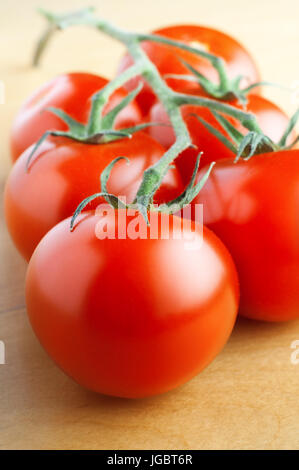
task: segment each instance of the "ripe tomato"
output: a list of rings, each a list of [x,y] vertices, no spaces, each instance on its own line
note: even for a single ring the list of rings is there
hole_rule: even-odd
[[[189,182],[193,171],[197,155],[199,151],[203,151],[202,163],[207,164],[220,159],[227,158],[233,158],[234,154],[195,117],[194,114],[200,117],[206,121],[228,138],[228,136],[211,112],[206,108],[190,105],[182,106],[182,115],[187,125],[193,143],[198,149],[190,148],[184,151],[176,160],[176,164],[179,170],[184,183]],[[264,134],[271,138],[274,142],[278,142],[285,130],[289,121],[288,117],[280,108],[270,101],[258,95],[252,94],[248,96],[248,102],[245,108],[236,100],[229,103],[229,104],[238,108],[254,114]],[[175,141],[175,136],[172,126],[151,126],[147,131],[150,135],[160,142],[165,148],[169,148]],[[160,102],[156,104],[150,109],[150,114],[149,121],[170,124],[169,119]],[[245,135],[248,131],[235,119],[225,116],[237,129]],[[188,89],[184,92],[194,94],[193,90]],[[290,136],[291,141],[295,133]]]
[[[56,226],[46,235],[38,246],[30,261],[26,282],[27,311],[34,331],[51,358],[70,376],[82,386],[97,392],[115,396],[134,398],[149,396],[165,392],[176,387],[190,379],[208,365],[224,346],[234,325],[238,304],[238,283],[235,268],[228,251],[216,236],[205,228],[202,236],[199,224],[192,223],[185,233],[192,236],[193,250],[188,250],[183,239],[161,239],[161,226],[167,215],[160,216],[158,238],[149,238],[149,229],[142,220],[147,239],[97,238],[97,224],[105,218],[105,225],[117,231],[120,226],[119,218],[128,217],[123,226],[126,231],[135,218],[124,211],[111,211],[106,216],[81,214],[73,232],[69,231],[70,219],[66,219]],[[182,218],[170,216],[169,225],[173,234],[181,233]]]
[[[115,158],[121,156],[126,156],[130,161],[129,165],[124,161],[119,161],[113,170],[107,186],[109,192],[127,198],[127,202],[132,202],[142,178],[145,169],[156,162],[164,153],[164,148],[148,135],[139,132],[130,139],[123,139],[109,143],[96,145],[81,143],[62,137],[49,137],[37,151],[26,173],[26,164],[32,147],[26,150],[16,162],[8,179],[5,192],[5,212],[8,229],[16,246],[23,256],[28,260],[39,241],[52,227],[65,218],[72,215],[79,203],[85,198],[100,191],[100,176],[105,167]],[[171,169],[167,174],[161,187],[156,194],[156,203],[164,202],[177,196],[182,190],[180,178],[177,169]]]
[[[48,130],[67,130],[67,126],[60,118],[49,111],[44,110],[48,107],[55,107],[61,109],[80,122],[86,123],[91,106],[91,96],[105,86],[108,82],[105,78],[87,73],[70,73],[58,76],[43,85],[30,96],[24,103],[16,117],[13,125],[11,137],[11,152],[13,160],[16,160],[22,152],[35,142]],[[141,117],[141,113],[137,104],[134,100],[118,115],[116,123],[116,128],[122,128],[133,125],[140,121]],[[126,91],[123,89],[119,89],[112,95],[104,112],[106,113],[126,96]]]
[[[239,75],[244,76],[248,85],[256,82],[260,80],[258,71],[256,65],[251,57],[241,44],[231,37],[217,30],[197,25],[177,25],[160,29],[153,32],[153,34],[157,34],[175,40],[183,42],[193,47],[197,47],[220,57],[225,60],[226,65],[229,78],[233,79]],[[149,41],[144,41],[143,46],[144,50],[153,63],[155,64],[162,76],[169,74],[190,74],[187,68],[182,64],[181,59],[187,62],[209,79],[216,82],[218,77],[214,68],[208,60],[189,52],[169,46],[163,45]],[[145,83],[143,88],[139,94],[137,100],[145,115],[156,100],[156,98],[149,86]],[[166,78],[168,85],[177,91],[182,91],[188,86],[190,87],[190,82],[170,78]],[[129,55],[125,55],[119,64],[118,74],[126,69],[132,64],[132,60]],[[139,77],[128,82],[126,86],[128,90],[134,89],[138,85]],[[191,87],[195,90],[199,87],[195,82]]]
[[[240,314],[250,318],[268,321],[281,321],[299,318],[299,220],[298,216],[299,202],[299,149],[255,156],[247,162],[241,161],[234,165],[232,160],[220,160],[214,168],[207,182],[193,203],[203,203],[204,223],[219,236],[228,248],[236,264],[240,280]]]

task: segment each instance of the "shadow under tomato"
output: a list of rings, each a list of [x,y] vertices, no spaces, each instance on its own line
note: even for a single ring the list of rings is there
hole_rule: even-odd
[[[294,329],[298,328],[299,320],[295,320],[286,322],[271,322],[255,320],[246,318],[239,315],[236,322],[235,327],[232,334],[239,334],[246,333],[255,334],[261,332],[270,332],[274,334],[279,334],[290,329],[290,325],[294,325]]]

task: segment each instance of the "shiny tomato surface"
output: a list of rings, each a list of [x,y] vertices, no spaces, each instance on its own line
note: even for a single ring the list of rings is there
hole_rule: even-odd
[[[6,185],[5,194],[5,214],[8,228],[11,236],[20,253],[28,260],[39,241],[52,227],[65,218],[71,216],[81,201],[87,197],[100,191],[100,176],[105,167],[116,157],[125,156],[130,160],[129,164],[124,160],[118,162],[114,168],[107,185],[108,191],[116,195],[126,197],[127,202],[132,202],[143,176],[144,170],[159,160],[165,151],[163,147],[148,135],[139,132],[130,139],[123,139],[109,143],[96,145],[81,143],[62,137],[49,137],[37,151],[26,172],[26,164],[32,148],[27,149],[17,161],[12,169]],[[161,186],[155,196],[155,203],[165,202],[177,196],[182,190],[181,180],[178,171],[174,168],[167,173]],[[94,208],[101,201],[97,199],[87,207]]]
[[[91,106],[91,96],[104,87],[109,82],[105,78],[87,73],[69,73],[58,76],[44,84],[29,97],[22,106],[17,115],[13,124],[11,136],[11,149],[12,159],[16,160],[22,152],[35,142],[48,130],[67,130],[68,126],[58,117],[45,109],[49,107],[55,107],[61,109],[75,119],[83,123],[87,122],[89,113]],[[116,121],[116,128],[122,128],[136,124],[141,119],[141,113],[137,104],[134,100],[123,110],[119,114]],[[111,97],[104,111],[104,114],[121,101],[127,94],[124,89],[118,89]]]
[[[214,168],[206,184],[193,203],[203,203],[204,223],[225,243],[235,261],[240,280],[240,314],[250,318],[267,321],[283,321],[299,318],[299,149],[255,156],[247,162],[242,161],[236,164],[231,160],[220,160]]]
[[[118,232],[122,219],[127,217],[123,226],[129,234],[129,225],[135,223],[134,218],[123,211],[115,212],[111,211],[106,215],[96,215],[86,212],[79,217],[73,232],[69,231],[70,219],[66,219],[52,229],[41,241],[30,260],[26,282],[26,295],[28,314],[33,328],[41,343],[52,359],[73,379],[90,390],[109,395],[133,398],[150,396],[168,391],[186,382],[208,365],[224,346],[234,325],[238,306],[238,281],[234,265],[227,250],[217,237],[205,227],[202,232],[199,225],[192,223],[185,233],[192,236],[192,246],[183,239],[161,239],[161,228],[156,238],[149,238],[149,229],[141,217],[147,238],[118,238]],[[173,237],[181,232],[182,218],[170,216],[169,223]],[[115,238],[98,239],[98,224],[103,225],[103,217],[110,234],[115,233]],[[159,218],[160,227],[167,216],[163,215]]]
[[[157,34],[174,40],[183,42],[188,45],[207,51],[224,59],[228,76],[232,79],[241,74],[244,78],[240,85],[245,86],[254,83],[260,80],[258,71],[256,65],[247,50],[233,38],[217,30],[210,28],[197,25],[175,25],[154,31],[153,34]],[[189,52],[169,46],[160,44],[150,41],[144,41],[143,46],[144,50],[153,63],[155,64],[163,78],[166,74],[191,74],[181,61],[183,59],[212,81],[217,82],[217,74],[214,68],[208,60]],[[157,99],[148,85],[144,82],[144,86],[138,96],[137,100],[145,115]],[[190,87],[190,82],[169,78],[165,78],[170,87],[177,91],[181,91],[188,86]],[[132,60],[128,54],[121,60],[118,71],[120,73],[132,64]],[[126,83],[127,90],[131,90],[137,86],[139,79],[138,77]],[[197,83],[191,84],[195,91],[198,87]]]
[[[195,117],[198,116],[203,119],[228,138],[229,137],[217,120],[207,108],[197,106],[187,105],[182,107],[182,114],[187,125],[193,143],[197,148],[190,148],[184,151],[176,160],[176,164],[180,172],[183,182],[187,183],[191,178],[196,160],[199,151],[203,152],[201,163],[202,165],[226,158],[233,158],[234,154]],[[283,134],[289,121],[288,117],[280,108],[270,101],[258,95],[252,94],[248,96],[248,104],[244,107],[236,100],[227,103],[243,110],[254,114],[263,133],[269,137],[275,142],[279,141]],[[162,144],[165,148],[169,148],[175,141],[175,136],[171,126],[165,126],[165,124],[170,124],[169,119],[160,102],[156,103],[150,110],[149,120],[153,122],[160,122],[164,124],[163,126],[154,126],[148,128],[148,133]],[[237,129],[245,135],[248,131],[235,119],[224,115]],[[195,93],[194,90],[186,89],[185,94]],[[290,135],[290,142],[294,135]]]

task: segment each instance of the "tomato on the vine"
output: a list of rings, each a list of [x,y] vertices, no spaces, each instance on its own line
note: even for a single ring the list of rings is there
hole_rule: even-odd
[[[205,125],[198,120],[197,116],[204,120],[219,131],[226,137],[229,138],[226,132],[208,108],[191,105],[186,105],[181,108],[182,115],[187,125],[192,142],[197,148],[188,148],[177,157],[176,163],[184,183],[189,182],[193,171],[197,155],[199,151],[203,151],[202,164],[207,164],[220,159],[229,158],[233,158],[233,152],[205,127]],[[262,132],[275,142],[279,141],[283,134],[289,121],[288,116],[275,104],[259,95],[249,94],[246,106],[242,106],[237,100],[231,101],[228,104],[255,115]],[[173,129],[170,124],[168,116],[160,103],[156,103],[151,109],[149,115],[149,121],[163,123],[163,126],[152,126],[146,131],[166,148],[168,148],[175,142],[175,137]],[[244,134],[248,132],[240,123],[239,121],[226,115],[224,115],[234,126],[235,128]],[[183,92],[187,94],[200,94],[200,91],[187,89]],[[292,140],[293,133],[289,139]]]
[[[287,150],[253,156],[248,162],[240,161],[235,165],[232,160],[224,160],[217,162],[209,179],[193,203],[203,203],[204,222],[226,245],[235,261],[240,280],[240,314],[250,318],[267,321],[281,321],[299,318],[299,220],[298,216],[299,204],[299,150]]]
[[[146,235],[145,239],[118,238],[117,232],[125,217],[125,223],[120,227],[129,233],[129,225],[134,223],[135,217],[124,211],[111,211],[106,215],[95,215],[86,211],[78,218],[73,232],[70,232],[70,219],[66,219],[52,229],[41,241],[30,260],[26,282],[27,311],[33,328],[42,345],[57,365],[77,382],[87,388],[100,393],[116,396],[134,398],[160,394],[181,385],[197,374],[211,362],[224,346],[232,330],[237,313],[239,292],[236,271],[228,251],[217,237],[207,229],[203,228],[203,238],[199,224],[192,223],[184,233],[192,237],[193,249],[186,249],[186,239],[175,237],[182,229],[182,218],[160,214],[157,238],[150,238],[150,229],[140,215]],[[98,223],[109,227],[108,232],[117,234],[115,239],[108,237],[98,239]],[[165,217],[173,235],[168,239],[161,239],[161,228]]]
[[[174,40],[183,42],[191,46],[199,48],[218,56],[224,59],[229,79],[235,78],[241,74],[244,78],[243,82],[249,85],[259,81],[259,74],[256,65],[247,50],[233,38],[217,30],[197,25],[175,25],[154,31],[153,34],[157,34]],[[214,68],[208,60],[192,53],[171,46],[159,44],[151,41],[146,41],[141,45],[150,59],[156,66],[162,77],[169,74],[191,74],[181,61],[182,59],[187,62],[207,78],[213,81],[217,81],[217,74]],[[138,102],[145,115],[156,100],[156,97],[150,87],[144,82],[144,86],[137,98]],[[166,81],[170,87],[177,91],[182,91],[188,86],[195,90],[199,87],[197,83],[191,84],[185,81],[166,77]],[[132,64],[132,60],[129,55],[125,55],[119,64],[118,74],[126,69]],[[135,88],[140,78],[130,80],[125,86],[129,91]]]
[[[49,137],[37,150],[26,172],[26,166],[32,147],[26,150],[15,163],[7,182],[5,192],[5,214],[8,228],[11,236],[16,246],[23,256],[28,260],[39,241],[52,227],[65,218],[71,216],[80,202],[92,194],[100,191],[100,175],[105,168],[115,157],[124,156],[129,159],[129,164],[123,160],[116,165],[107,184],[108,191],[118,196],[124,196],[128,202],[132,202],[142,178],[145,169],[159,160],[163,154],[165,150],[160,144],[146,134],[139,132],[131,137],[104,144],[97,145],[82,143],[63,137]],[[155,203],[165,202],[179,195],[182,190],[182,183],[177,170],[174,168],[169,170],[164,179],[162,185],[155,196]]]
[[[91,96],[104,87],[109,82],[105,78],[88,73],[69,73],[58,76],[44,84],[29,97],[22,106],[17,115],[14,121],[11,136],[11,152],[13,160],[17,159],[21,153],[40,138],[47,130],[67,130],[68,126],[57,116],[45,109],[49,107],[56,107],[67,113],[73,118],[83,123],[87,122],[88,116],[91,106]],[[129,127],[141,121],[141,112],[135,100],[133,101],[117,115],[116,128],[120,128]],[[126,90],[121,88],[114,92],[104,110],[104,114],[121,101],[127,94]]]

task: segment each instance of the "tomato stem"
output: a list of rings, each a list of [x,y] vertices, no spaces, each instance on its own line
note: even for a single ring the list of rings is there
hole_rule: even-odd
[[[44,51],[54,32],[56,32],[57,28],[50,25],[45,31],[39,40],[38,43],[37,47],[36,47],[33,59],[33,66],[37,66]]]
[[[257,146],[261,140],[256,136],[264,136],[254,115],[243,111],[227,104],[213,99],[184,94],[173,91],[159,74],[158,70],[145,53],[141,45],[142,41],[149,40],[162,43],[188,51],[208,59],[217,71],[219,79],[219,85],[224,90],[228,90],[232,82],[228,78],[223,59],[207,52],[158,35],[141,34],[124,31],[101,18],[97,18],[90,8],[67,15],[56,16],[50,13],[42,13],[60,29],[79,24],[93,27],[125,45],[134,62],[132,66],[112,81],[102,90],[94,98],[90,115],[88,130],[89,134],[97,133],[102,125],[99,118],[102,114],[103,107],[113,91],[135,76],[142,75],[157,96],[168,115],[176,136],[176,141],[165,153],[158,162],[145,171],[134,201],[140,208],[143,214],[147,219],[147,210],[154,196],[170,166],[180,153],[193,145],[186,125],[182,116],[180,107],[187,104],[191,104],[207,108],[214,112],[221,112],[238,120],[248,130]],[[241,78],[236,76],[235,85],[237,86]],[[198,184],[194,190],[194,198],[196,190],[201,187]],[[37,54],[39,59],[44,48]],[[268,138],[269,144],[271,148],[271,142]]]
[[[129,80],[142,72],[142,68],[139,64],[135,64],[129,68],[121,75],[120,75],[106,85],[102,90],[95,94],[92,98],[92,105],[88,121],[87,131],[89,135],[92,135],[98,133],[102,130],[102,123],[103,109],[111,95],[114,91],[120,87]]]

